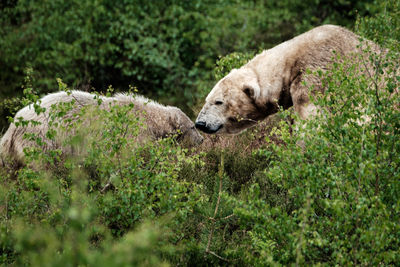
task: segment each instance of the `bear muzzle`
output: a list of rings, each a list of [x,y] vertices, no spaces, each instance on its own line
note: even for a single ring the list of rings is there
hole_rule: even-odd
[[[195,124],[196,128],[206,133],[211,134],[218,132],[223,126],[223,124],[214,125],[210,125],[205,122],[206,121],[196,121]]]

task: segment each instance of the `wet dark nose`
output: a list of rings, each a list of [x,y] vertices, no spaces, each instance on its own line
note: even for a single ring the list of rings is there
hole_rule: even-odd
[[[202,121],[196,121],[195,123],[195,127],[200,130],[203,131],[207,131],[206,122]]]

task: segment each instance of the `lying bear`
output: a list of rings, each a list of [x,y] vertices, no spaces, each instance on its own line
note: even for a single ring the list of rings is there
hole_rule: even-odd
[[[226,133],[233,134],[238,133],[249,127],[254,126],[257,122],[278,111],[280,107],[286,109],[292,106],[302,119],[316,113],[316,108],[309,100],[309,86],[313,85],[315,90],[323,92],[322,84],[320,78],[315,75],[306,75],[305,71],[328,70],[334,56],[333,52],[344,56],[353,55],[361,50],[360,46],[360,37],[350,31],[338,26],[330,25],[325,25],[313,29],[260,54],[239,69],[234,69],[225,77],[218,82],[207,97],[205,103],[196,120],[196,127],[205,133]],[[370,41],[366,41],[373,51],[379,51],[378,47]]]
[[[15,116],[14,122],[22,121],[34,121],[35,123],[17,127],[15,123],[12,123],[0,141],[0,154],[2,158],[10,158],[22,163],[24,159],[24,148],[36,145],[35,142],[23,137],[25,134],[34,133],[46,139],[46,134],[50,128],[52,107],[65,103],[75,103],[67,109],[61,108],[65,114],[53,122],[59,123],[73,121],[79,119],[83,120],[83,127],[96,124],[102,127],[101,120],[103,119],[96,114],[96,108],[103,110],[109,110],[113,105],[124,106],[130,105],[133,107],[129,111],[135,116],[139,116],[143,121],[144,126],[138,134],[134,137],[136,141],[151,139],[152,140],[169,136],[176,135],[182,141],[190,145],[196,145],[201,143],[203,139],[196,129],[194,124],[179,108],[168,106],[164,106],[141,96],[134,95],[118,94],[112,97],[98,96],[88,93],[80,91],[73,91],[69,92],[59,92],[47,95],[39,101],[41,108],[45,108],[44,112],[37,114],[32,104],[20,110]],[[56,141],[46,140],[43,145],[43,150],[60,148],[66,153],[73,153],[69,147],[62,147],[63,140],[69,135],[74,134],[76,129],[69,129],[69,131],[59,132],[58,137]],[[94,108],[82,117],[76,116],[84,109],[88,109],[88,107]]]

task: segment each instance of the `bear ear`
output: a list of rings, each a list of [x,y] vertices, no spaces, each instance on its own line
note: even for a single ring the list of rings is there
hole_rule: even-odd
[[[249,98],[254,99],[254,89],[253,89],[249,87],[244,87],[243,91]]]
[[[261,100],[261,91],[259,86],[257,85],[259,84],[253,84],[251,85],[245,85],[242,90],[246,95],[256,103],[260,102]]]

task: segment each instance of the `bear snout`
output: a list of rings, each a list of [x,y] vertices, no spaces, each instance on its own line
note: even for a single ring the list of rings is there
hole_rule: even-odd
[[[220,130],[223,126],[222,124],[216,125],[214,126],[213,124],[212,126],[207,124],[205,121],[196,121],[195,125],[197,129],[198,129],[206,133],[210,134],[215,133]]]

